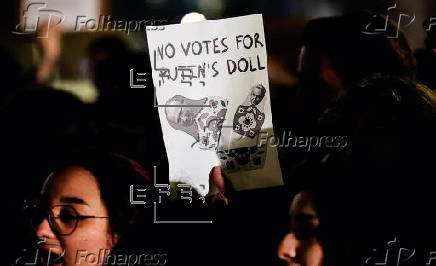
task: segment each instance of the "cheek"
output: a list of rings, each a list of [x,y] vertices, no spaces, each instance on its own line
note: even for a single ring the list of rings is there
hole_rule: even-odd
[[[92,226],[91,225],[77,228],[72,235],[65,237],[63,242],[65,251],[65,266],[74,265],[98,265],[102,263],[111,249],[110,244],[111,239],[108,230],[109,226],[107,221],[102,221],[98,222],[95,220],[96,224]]]
[[[189,113],[188,112],[184,112],[180,114],[180,117],[181,121],[185,121],[189,119]]]
[[[302,252],[302,256],[307,266],[321,266],[323,265],[323,261],[324,253],[322,247],[318,241],[307,244]]]

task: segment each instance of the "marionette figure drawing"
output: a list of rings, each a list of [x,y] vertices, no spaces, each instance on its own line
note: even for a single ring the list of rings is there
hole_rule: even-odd
[[[216,150],[221,134],[222,125],[227,111],[228,101],[220,97],[206,97],[199,100],[190,99],[180,95],[175,95],[167,101],[165,109],[165,115],[170,126],[176,130],[182,131],[193,137],[195,141],[191,145],[192,149],[197,147],[204,150]]]
[[[266,90],[262,84],[257,84],[250,88],[250,92],[246,100],[243,104],[238,106],[235,113],[233,121],[233,131],[239,134],[250,138],[254,138],[258,133],[261,129],[264,123],[265,119],[264,107]]]

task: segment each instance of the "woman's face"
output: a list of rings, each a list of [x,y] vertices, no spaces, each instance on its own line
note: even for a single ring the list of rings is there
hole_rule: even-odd
[[[309,192],[300,192],[295,197],[291,205],[290,212],[290,218],[291,222],[290,231],[282,240],[278,249],[278,256],[284,263],[284,265],[301,266],[322,266],[324,254],[323,249],[318,236],[319,220],[315,207],[315,203],[312,194]]]
[[[111,233],[108,216],[108,212],[106,207],[100,196],[99,186],[96,179],[90,172],[83,168],[72,166],[48,177],[43,187],[42,192],[47,198],[49,207],[51,211],[52,221],[50,226],[48,215],[36,227],[36,235],[39,240],[40,246],[38,258],[42,265],[48,265],[48,261],[52,262],[55,258],[55,265],[61,265],[65,266],[76,265],[99,265],[103,263],[107,255],[116,243],[116,234]],[[100,218],[83,218],[75,219],[79,216],[91,216]]]

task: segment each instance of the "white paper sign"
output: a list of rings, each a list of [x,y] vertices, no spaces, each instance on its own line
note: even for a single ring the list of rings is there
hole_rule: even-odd
[[[161,125],[169,162],[169,177],[171,182],[184,182],[190,184],[204,195],[209,191],[209,173],[213,166],[221,165],[231,180],[234,187],[238,190],[250,189],[282,185],[282,177],[275,147],[266,147],[265,141],[261,142],[261,135],[273,136],[273,130],[267,67],[267,57],[262,15],[251,15],[226,19],[165,26],[163,31],[147,31],[148,44],[152,68],[152,76],[155,87]]]

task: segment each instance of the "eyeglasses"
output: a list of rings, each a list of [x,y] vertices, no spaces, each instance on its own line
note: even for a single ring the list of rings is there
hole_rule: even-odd
[[[54,205],[48,213],[49,223],[53,231],[60,235],[69,235],[73,233],[77,227],[79,222],[86,219],[94,219],[101,218],[106,219],[110,217],[81,215],[70,205]]]
[[[106,219],[110,217],[97,216],[85,215],[80,215],[75,208],[70,205],[55,205],[48,209],[44,211],[39,208],[39,210],[34,213],[31,218],[32,224],[35,228],[39,224],[47,217],[50,227],[56,235],[66,236],[72,234],[76,229],[80,221],[87,219]]]

